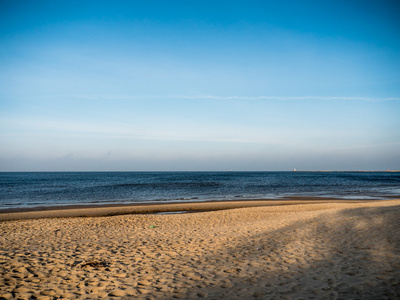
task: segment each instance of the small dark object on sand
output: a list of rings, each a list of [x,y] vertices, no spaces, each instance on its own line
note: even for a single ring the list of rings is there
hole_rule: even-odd
[[[101,261],[99,261],[92,260],[81,264],[81,268],[88,266],[95,268],[102,267],[108,267],[109,265],[110,264],[103,260]]]

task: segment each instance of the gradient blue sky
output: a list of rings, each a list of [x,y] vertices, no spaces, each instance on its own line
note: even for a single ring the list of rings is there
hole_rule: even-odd
[[[343,170],[373,170],[400,169],[400,17],[400,3],[396,1],[29,1],[10,1],[0,0],[0,171],[104,171],[179,170]]]

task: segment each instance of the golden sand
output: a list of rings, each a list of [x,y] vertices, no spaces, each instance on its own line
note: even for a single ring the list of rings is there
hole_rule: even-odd
[[[237,208],[225,210],[180,214],[132,214],[97,217],[44,218],[24,220],[22,215],[13,217],[18,220],[0,222],[0,299],[48,299],[65,298],[69,299],[108,298],[141,299],[275,299],[397,299],[400,294],[400,200],[348,203],[315,203]],[[116,214],[111,209],[101,214]]]

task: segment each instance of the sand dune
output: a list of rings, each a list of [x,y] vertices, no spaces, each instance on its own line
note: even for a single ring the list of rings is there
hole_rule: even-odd
[[[102,217],[51,218],[43,219],[6,221],[0,223],[0,299],[53,299],[57,297],[72,299],[105,298],[148,299],[253,299],[397,299],[400,295],[400,200],[374,202],[297,204],[288,206],[251,207],[226,210],[181,214],[139,214]]]

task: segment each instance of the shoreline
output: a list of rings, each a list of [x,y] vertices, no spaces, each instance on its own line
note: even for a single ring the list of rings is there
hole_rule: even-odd
[[[251,207],[283,206],[304,204],[353,203],[367,203],[385,201],[397,200],[398,198],[379,200],[366,200],[342,199],[314,197],[289,197],[291,198],[273,199],[232,200],[222,201],[182,202],[157,203],[153,202],[149,203],[109,204],[73,205],[47,206],[43,206],[27,208],[16,208],[0,209],[0,222],[7,221],[37,219],[52,218],[89,217],[103,217],[121,215],[140,214],[179,213],[189,213],[224,210]]]

